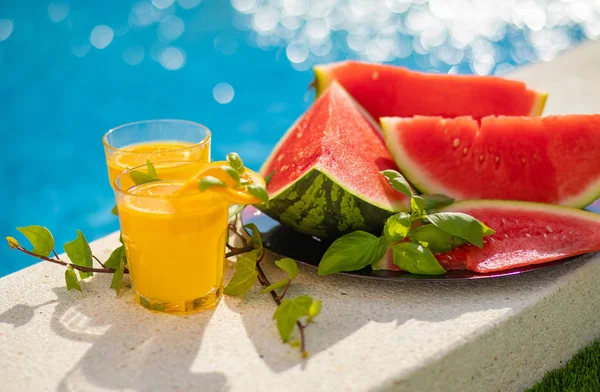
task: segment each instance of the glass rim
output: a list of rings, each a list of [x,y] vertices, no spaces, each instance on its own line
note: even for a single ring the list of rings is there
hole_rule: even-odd
[[[128,175],[133,171],[142,169],[145,173],[147,166],[145,163],[128,169],[119,174],[115,179],[114,184],[114,190],[125,195],[135,197],[150,199],[172,199],[173,195],[141,195],[130,192],[130,189],[138,187],[140,185],[135,185],[127,189],[123,189],[118,183],[123,176]],[[198,162],[182,161],[162,161],[164,162],[153,163],[154,167],[155,167],[167,164],[194,164]],[[199,194],[194,192],[193,194],[176,196],[177,199],[192,198],[198,198]],[[157,183],[172,182],[185,182],[188,178],[180,180],[165,180],[153,181]],[[211,198],[210,193],[204,193],[207,197],[207,200]],[[146,184],[152,184],[152,182]],[[200,194],[203,194],[201,191]]]
[[[117,148],[109,144],[108,139],[109,135],[124,128],[143,124],[156,123],[177,123],[190,125],[204,129],[205,133],[205,136],[202,140],[187,147],[171,150],[169,151],[177,152],[189,150],[206,144],[210,141],[212,135],[210,129],[204,125],[190,120],[172,119],[154,119],[150,120],[142,120],[123,124],[108,130],[101,139],[105,148],[115,152],[128,153],[127,151],[123,151],[123,148]],[[160,152],[150,152],[145,154],[151,155],[156,154],[160,154]]]

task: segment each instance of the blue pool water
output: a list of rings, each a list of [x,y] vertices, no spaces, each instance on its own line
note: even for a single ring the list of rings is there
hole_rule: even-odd
[[[539,8],[499,20],[495,11],[478,9],[472,18],[463,19],[465,12],[453,14],[438,1],[432,3],[383,1],[363,2],[340,0],[317,1],[215,0],[70,1],[4,0],[0,3],[0,121],[4,150],[0,156],[1,205],[0,234],[18,236],[14,227],[35,224],[47,226],[54,234],[60,254],[63,243],[74,238],[80,228],[90,241],[118,229],[118,220],[109,213],[115,201],[107,180],[101,137],[111,127],[141,119],[178,118],[201,122],[213,131],[213,158],[220,158],[230,151],[238,151],[249,167],[257,169],[286,128],[309,106],[312,96],[307,89],[312,77],[309,67],[316,62],[355,58],[389,62],[431,72],[471,73],[503,73],[520,64],[547,59],[579,41],[599,36],[597,13],[587,19],[576,9],[551,9],[537,3]],[[0,245],[0,277],[31,264],[36,261]]]

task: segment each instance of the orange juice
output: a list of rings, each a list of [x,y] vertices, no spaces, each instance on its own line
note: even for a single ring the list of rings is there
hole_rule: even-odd
[[[188,178],[198,172],[202,166],[206,165],[210,159],[210,149],[209,144],[196,144],[187,142],[175,141],[154,141],[135,144],[120,148],[107,154],[107,160],[109,179],[110,183],[114,186],[114,182],[118,175],[130,168],[145,164],[148,159],[153,163],[183,161],[192,163],[194,164],[174,164],[169,167],[162,168],[160,179]],[[133,186],[132,180],[128,186]]]
[[[218,300],[222,290],[225,247],[227,236],[228,204],[209,193],[201,193],[179,198],[167,197],[181,187],[182,182],[159,181],[135,187],[117,199],[122,233],[131,277],[135,287],[137,300],[143,305],[150,309],[168,312],[186,312],[213,306]]]
[[[226,179],[232,169],[227,162],[214,162],[204,166],[192,176],[182,175],[183,171],[178,172],[179,178],[172,180],[159,180],[132,187],[127,186],[132,170],[145,172],[147,166],[137,167],[120,174],[115,181],[115,191],[123,240],[127,257],[127,264],[135,291],[135,299],[148,309],[171,313],[185,313],[213,306],[218,302],[222,294],[224,261],[228,228],[228,211],[231,204],[254,204],[264,200],[263,196],[255,196],[257,187],[265,187],[264,178],[248,169],[212,188],[199,188],[205,177]],[[155,169],[159,178],[164,177],[165,170],[169,170],[174,163],[156,163]],[[194,163],[176,162],[175,164],[196,167]]]

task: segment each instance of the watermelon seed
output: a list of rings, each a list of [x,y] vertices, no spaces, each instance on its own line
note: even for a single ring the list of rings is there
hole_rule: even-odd
[[[547,238],[547,234],[545,232],[543,236],[545,237],[543,238]]]
[[[479,158],[480,162],[483,162],[484,158],[483,154],[482,156],[481,154]]]
[[[526,160],[523,156],[522,161],[523,162],[521,163],[526,164]]]
[[[505,236],[503,237],[508,238],[508,235],[506,234],[503,235]]]
[[[562,238],[563,240],[566,239],[566,235],[563,235]]]
[[[453,141],[453,145],[454,147],[458,147],[460,143],[460,139],[459,138],[455,138]]]
[[[551,227],[550,226],[546,226],[546,228],[548,231],[548,232],[552,233],[553,231]]]
[[[463,150],[463,154],[465,154],[466,155],[468,151],[468,149],[466,146]]]
[[[282,162],[280,161],[284,158],[284,154],[280,154],[277,159],[278,162]]]
[[[506,224],[506,221],[503,217],[502,219],[502,223],[505,224]]]
[[[372,80],[378,80],[379,78],[379,73],[377,72],[373,72],[372,76]]]
[[[489,238],[491,242],[495,242],[495,239],[492,237]]]
[[[517,220],[515,220],[515,224],[518,225],[519,223],[519,221]]]
[[[495,157],[495,161],[497,164],[500,160],[500,157],[498,156]]]
[[[553,240],[557,240],[559,238],[557,236],[553,236]]]
[[[526,233],[524,234],[528,237],[530,237],[532,236],[528,233]]]

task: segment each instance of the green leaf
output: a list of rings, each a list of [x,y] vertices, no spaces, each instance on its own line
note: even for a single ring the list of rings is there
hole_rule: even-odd
[[[275,173],[275,170],[273,171],[265,177],[265,183],[267,186],[273,177]]]
[[[114,269],[118,269],[123,259],[124,247],[125,246],[121,245],[113,251],[108,259],[104,264],[105,267]]]
[[[35,226],[30,226],[17,228],[29,241],[33,247],[32,253],[42,256],[47,257],[49,256],[54,247],[54,241],[53,237],[51,233],[47,228],[41,226],[37,226],[33,225]]]
[[[426,201],[420,196],[412,196],[410,201],[411,209],[411,215],[415,217],[419,217],[423,215],[425,212]]]
[[[86,267],[93,267],[92,253],[89,245],[85,237],[81,231],[77,229],[77,238],[70,242],[64,244],[64,249],[72,263],[79,266]],[[79,271],[79,275],[82,280],[94,274],[91,272],[85,272]]]
[[[116,291],[117,297],[119,296],[121,290],[122,282],[124,271],[124,265],[122,257],[121,259],[120,257],[119,264],[116,269],[116,270],[113,274],[113,276],[110,287]]]
[[[241,213],[245,207],[245,205],[241,204],[234,204],[236,205],[231,205],[229,208],[229,218],[232,218],[237,215]]]
[[[290,258],[281,258],[283,259],[276,260],[275,263],[278,267],[286,272],[287,272],[288,276],[291,280],[295,279],[299,273],[298,265],[297,265],[296,261]]]
[[[212,187],[216,186],[223,187],[227,185],[224,182],[217,178],[212,176],[208,176],[201,178],[199,182],[199,187],[200,191],[204,191],[209,188]]]
[[[130,172],[130,177],[136,186],[156,181],[161,181],[158,177],[155,169],[152,163],[147,159],[146,165],[147,173],[141,172],[143,171],[135,170]]]
[[[279,332],[283,341],[288,342],[291,336],[291,334],[297,322],[301,317],[308,316],[310,307],[314,300],[308,296],[300,296],[293,299],[284,299],[273,314],[273,317],[276,321]]]
[[[240,174],[234,169],[230,166],[225,166],[227,165],[221,167],[235,182],[236,186],[240,186]]]
[[[434,225],[430,224],[421,226],[411,230],[408,236],[413,242],[422,244],[428,248],[433,252],[439,254],[448,252],[454,248],[464,244],[467,242],[463,239],[447,233]]]
[[[412,242],[403,242],[393,246],[393,263],[405,271],[415,274],[432,275],[439,275],[447,272],[443,269],[431,251],[423,246]]]
[[[111,210],[111,214],[112,214],[116,216],[118,216],[118,208],[116,204]]]
[[[425,194],[420,196],[425,200],[425,204],[424,208],[426,211],[430,211],[442,208],[452,204],[456,201],[453,199],[441,194],[437,194],[429,195]]]
[[[320,299],[315,299],[309,308],[307,322],[311,323],[314,319],[316,317],[320,314],[321,310],[321,307],[322,303]]]
[[[231,167],[236,170],[239,174],[243,174],[245,170],[244,165],[242,160],[238,154],[234,152],[228,154],[226,158]]]
[[[428,215],[427,218],[431,223],[447,233],[463,239],[481,248],[483,247],[483,236],[494,234],[496,232],[484,224],[473,217],[464,213],[456,212],[441,212]]]
[[[72,267],[73,266],[68,266],[66,270],[65,271],[65,278],[66,286],[68,291],[72,289],[78,290],[78,291],[82,292],[82,289],[78,280],[77,276],[74,271]]]
[[[5,237],[9,245],[10,249],[14,249],[20,246],[20,245],[17,240],[13,237],[8,236],[6,237]]]
[[[377,237],[369,233],[362,231],[357,231],[347,234],[335,240],[326,251],[321,260],[318,267],[318,275],[327,275],[343,271],[352,271],[359,270],[367,266],[380,259],[386,251],[387,245],[387,241],[385,237]]]
[[[159,178],[158,176],[155,168],[151,161],[147,158],[146,162],[147,172],[148,176],[149,176],[157,180],[159,180]]]
[[[261,234],[257,226],[253,223],[249,223],[249,224],[244,225],[245,228],[250,230],[251,232],[251,244],[255,249],[259,250],[263,248]]]
[[[256,261],[256,253],[251,252],[238,258],[235,264],[235,271],[234,275],[224,290],[224,294],[231,296],[241,296],[248,292],[253,287],[257,280]]]
[[[384,235],[389,243],[394,243],[399,242],[403,240],[409,232],[412,224],[411,218],[409,214],[401,212],[391,216],[387,219],[383,231]]]
[[[263,294],[286,287],[291,281],[289,277],[284,279],[273,283],[259,292],[259,294]]]
[[[265,188],[263,186],[256,184],[252,184],[248,186],[247,185],[247,189],[250,194],[256,197],[260,200],[265,203],[269,201],[269,197],[267,192]]]
[[[381,172],[388,181],[392,188],[408,197],[412,197],[413,193],[412,189],[410,185],[403,175],[398,172],[394,170],[385,170]]]

